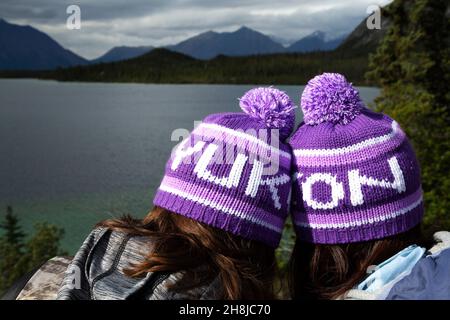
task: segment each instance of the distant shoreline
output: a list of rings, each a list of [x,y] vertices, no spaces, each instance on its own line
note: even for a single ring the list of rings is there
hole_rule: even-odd
[[[172,84],[219,84],[236,85],[240,84],[281,85],[296,85],[306,82],[315,75],[325,72],[336,72],[344,74],[354,84],[360,86],[374,86],[365,79],[364,75],[368,67],[368,54],[360,54],[356,55],[338,51],[323,51],[299,54],[275,54],[238,57],[219,56],[210,60],[198,60],[182,54],[163,49],[155,49],[147,54],[133,59],[116,62],[74,67],[54,70],[34,71],[0,71],[0,78],[8,78],[12,79],[23,78],[54,80],[65,82],[133,83]]]
[[[163,86],[167,85],[184,86],[266,86],[270,85],[277,86],[285,86],[292,87],[299,86],[301,87],[306,86],[306,83],[289,84],[269,83],[271,84],[259,83],[247,83],[243,84],[229,83],[153,83],[131,82],[115,82],[85,81],[62,81],[51,79],[45,79],[28,77],[14,78],[6,78],[0,77],[0,81],[5,80],[28,80],[48,82],[52,82],[64,84],[90,84],[109,85],[107,84],[116,85],[134,85],[132,84],[141,85],[159,85]],[[355,84],[356,87],[361,88],[375,89],[379,89],[379,87],[370,85],[361,85]]]

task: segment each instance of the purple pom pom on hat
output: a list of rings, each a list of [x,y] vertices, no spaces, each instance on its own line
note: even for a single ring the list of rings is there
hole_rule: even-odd
[[[289,140],[294,156],[294,178],[291,212],[298,238],[308,242],[326,244],[348,243],[380,239],[407,231],[420,223],[423,215],[423,201],[419,165],[412,147],[398,123],[386,115],[374,112],[366,108],[360,98],[358,92],[341,74],[325,73],[309,81],[301,97],[301,105],[304,115],[304,122]]]
[[[295,107],[287,94],[277,89],[270,87],[266,88],[263,87],[250,90],[243,95],[239,100],[241,109],[246,113],[256,119],[258,119],[269,128],[280,129],[282,138],[287,138],[293,130],[295,123]]]
[[[304,116],[304,122],[310,125],[315,125],[324,122],[346,124],[353,120],[361,111],[364,105],[359,96],[359,92],[348,82],[343,75],[335,73],[324,73],[310,80],[304,90],[301,99],[301,105]]]

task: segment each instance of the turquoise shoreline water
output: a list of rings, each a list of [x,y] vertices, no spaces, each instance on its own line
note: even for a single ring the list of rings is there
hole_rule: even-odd
[[[0,80],[0,143],[4,156],[0,158],[0,208],[12,205],[27,233],[31,231],[35,222],[45,221],[64,227],[66,234],[62,244],[69,253],[74,253],[91,229],[98,221],[128,213],[142,218],[151,208],[153,195],[161,179],[167,158],[178,140],[170,138],[175,129],[192,130],[195,121],[199,121],[209,113],[233,111],[239,111],[237,98],[254,86],[244,85],[177,85],[70,83],[24,79],[20,80]],[[376,88],[359,88],[365,103],[371,103],[380,91]],[[302,86],[276,86],[288,93],[297,105]],[[297,109],[297,124],[301,119],[301,112]],[[0,219],[4,214],[4,208],[0,213]]]

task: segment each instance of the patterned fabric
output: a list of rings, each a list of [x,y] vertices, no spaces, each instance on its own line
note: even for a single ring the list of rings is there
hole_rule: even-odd
[[[168,288],[183,277],[183,272],[170,274],[148,273],[145,277],[133,278],[125,275],[124,270],[132,265],[143,261],[145,252],[151,248],[151,239],[144,237],[131,237],[124,233],[112,231],[102,228],[97,228],[89,235],[67,269],[57,296],[57,300],[123,300],[144,299],[148,300],[189,299],[217,299],[221,293],[218,279],[214,279],[209,285],[195,287],[183,292],[173,291]]]
[[[301,125],[290,140],[294,155],[295,179],[293,190],[293,219],[299,238],[308,242],[328,244],[355,242],[383,238],[409,230],[420,222],[423,214],[423,205],[419,166],[414,152],[399,124],[384,114],[376,113],[365,108],[356,90],[341,75],[331,74],[322,74],[309,82],[302,96],[302,108],[307,122]]]
[[[190,218],[252,240],[260,241],[274,247],[278,246],[288,210],[291,185],[291,155],[290,148],[284,141],[293,129],[295,117],[294,106],[286,94],[273,88],[257,88],[246,93],[240,102],[241,107],[246,113],[230,113],[214,114],[207,117],[175,151],[167,163],[164,177],[154,199],[154,204]]]
[[[71,258],[67,257],[54,257],[48,261],[36,271],[16,298],[18,300],[55,300],[57,296],[57,293],[63,281],[66,270],[71,262]]]

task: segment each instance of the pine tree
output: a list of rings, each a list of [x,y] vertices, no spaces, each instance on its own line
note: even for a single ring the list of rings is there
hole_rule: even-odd
[[[377,83],[381,88],[381,96],[375,100],[377,109],[390,115],[402,125],[413,144],[421,166],[422,181],[426,208],[424,222],[425,230],[430,233],[438,229],[450,229],[450,218],[447,211],[450,206],[450,178],[447,174],[450,170],[450,136],[449,113],[450,97],[447,89],[450,78],[449,32],[450,24],[445,12],[448,12],[448,2],[443,0],[420,0],[414,1],[396,0],[386,8],[384,15],[391,20],[391,25],[375,54],[370,57],[369,71],[366,75],[368,80]]]
[[[14,215],[13,210],[11,206],[7,206],[5,218],[4,222],[0,224],[0,228],[4,229],[5,233],[4,237],[9,244],[16,246],[20,249],[23,245],[24,234],[19,224],[18,218]]]
[[[40,223],[35,225],[35,233],[25,242],[23,233],[19,223],[19,219],[13,213],[12,207],[8,206],[4,222],[0,224],[0,228],[4,229],[5,233],[0,239],[0,296],[6,290],[19,278],[26,273],[32,270],[54,256],[61,255],[67,254],[60,249],[60,241],[64,234],[64,230],[52,225],[45,223]]]

